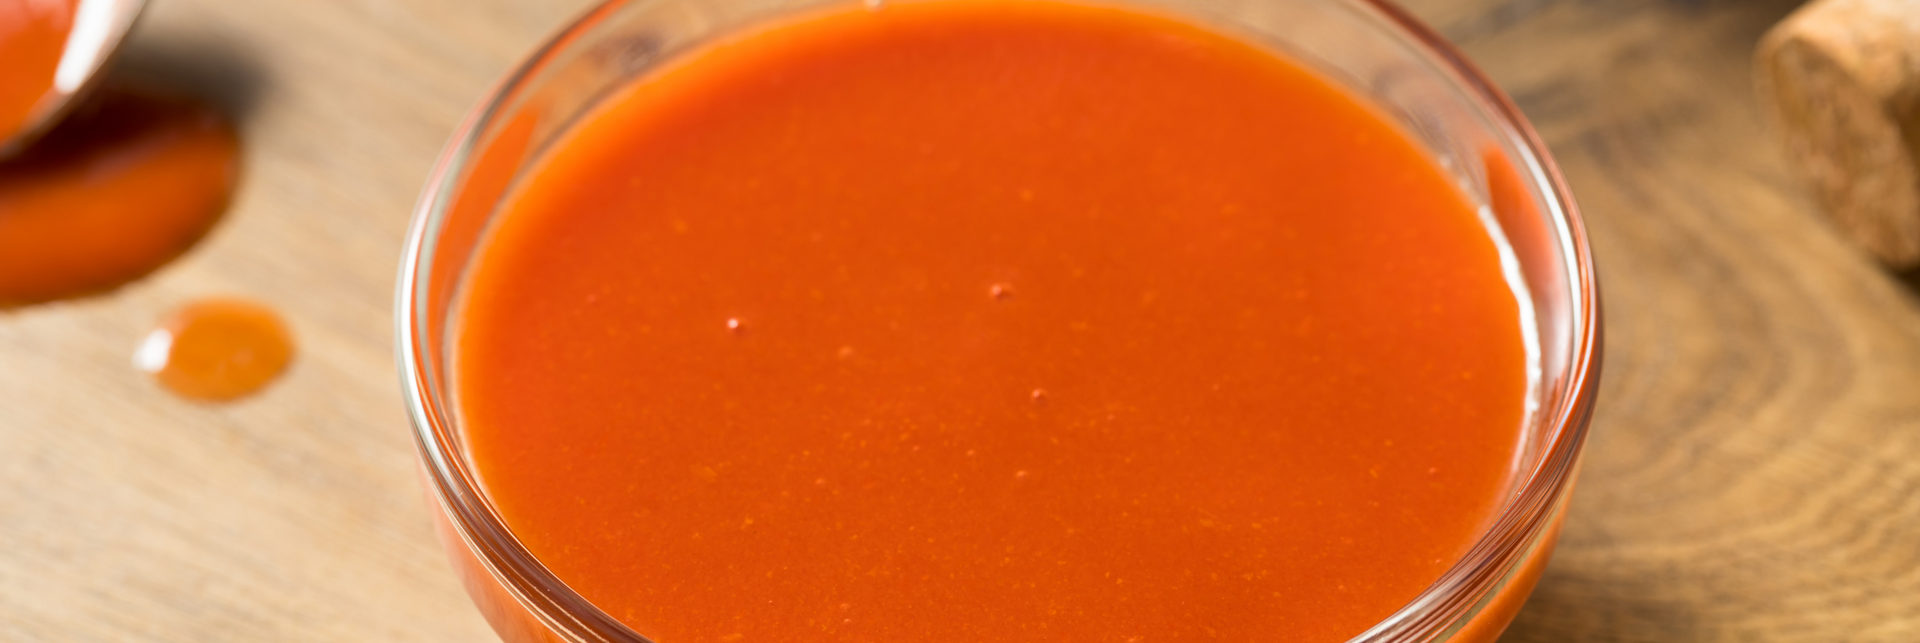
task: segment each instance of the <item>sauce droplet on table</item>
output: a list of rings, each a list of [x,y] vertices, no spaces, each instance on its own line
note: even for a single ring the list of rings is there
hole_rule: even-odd
[[[265,306],[244,300],[216,298],[197,301],[179,309],[148,335],[134,355],[135,366],[154,375],[161,384],[174,393],[190,399],[220,401],[236,399],[259,390],[284,371],[292,359],[294,348],[291,332],[280,316]]]

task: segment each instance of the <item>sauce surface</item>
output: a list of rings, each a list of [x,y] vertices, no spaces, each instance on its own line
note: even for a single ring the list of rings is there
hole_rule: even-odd
[[[218,112],[189,99],[141,90],[105,86],[78,106],[57,126],[18,155],[0,161],[0,308],[102,292],[145,275],[186,251],[212,227],[224,212],[238,176],[239,140],[230,122]]]
[[[1508,483],[1526,390],[1519,312],[1493,243],[1466,200],[1413,142],[1342,90],[1266,51],[1182,23],[1132,13],[1051,3],[950,0],[810,17],[718,43],[681,58],[615,98],[558,144],[511,197],[465,287],[454,361],[458,408],[482,482],[514,533],[565,582],[624,623],[661,643],[757,641],[1344,641],[1405,605],[1459,558],[1491,518]]]
[[[42,98],[53,86],[55,73],[64,50],[78,0],[0,0],[0,141],[9,138],[27,122]]]
[[[135,366],[152,374],[165,388],[185,398],[207,401],[228,401],[254,393],[279,376],[292,361],[294,346],[291,332],[278,314],[266,306],[246,300],[227,298],[211,298],[195,301],[174,312],[148,335],[134,356]]]

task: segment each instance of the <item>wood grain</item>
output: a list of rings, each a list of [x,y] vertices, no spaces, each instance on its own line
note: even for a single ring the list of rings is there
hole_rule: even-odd
[[[1507,641],[1920,641],[1920,325],[1916,298],[1830,229],[1792,178],[1753,97],[1749,55],[1762,32],[1795,7],[1790,1],[1604,1],[1416,4],[1417,8],[1464,45],[1538,124],[1568,176],[1592,231],[1606,304],[1607,370],[1586,464],[1559,550],[1532,602],[1509,632]]]
[[[246,0],[158,0],[127,53],[122,75],[194,91],[224,106],[241,121],[247,156],[242,188],[229,215],[196,250],[149,278],[109,295],[0,314],[0,641],[491,641],[429,533],[391,363],[390,290],[409,210],[432,159],[459,117],[516,58],[582,4],[576,0],[250,2]],[[1749,60],[1756,39],[1795,4],[1777,0],[1419,0],[1408,4],[1461,43],[1532,115],[1563,165],[1587,214],[1601,264],[1609,335],[1606,382],[1585,469],[1560,550],[1508,641],[1920,641],[1920,299],[1837,237],[1790,178],[1753,98]],[[288,314],[302,348],[288,376],[256,398],[220,407],[168,397],[127,363],[146,327],[180,302],[211,294],[238,294],[269,302]]]
[[[0,570],[0,641],[486,641],[492,637],[456,584],[428,525],[391,358],[390,302],[396,264],[410,209],[431,162],[456,122],[513,60],[580,7],[581,2],[278,2],[158,0],[124,53],[126,77],[199,92],[232,111],[242,127],[246,155],[241,188],[226,219],[184,259],[112,295],[0,314]],[[288,375],[256,398],[223,407],[171,398],[129,365],[130,353],[150,323],[188,299],[215,294],[241,295],[270,303],[287,314],[301,348]]]

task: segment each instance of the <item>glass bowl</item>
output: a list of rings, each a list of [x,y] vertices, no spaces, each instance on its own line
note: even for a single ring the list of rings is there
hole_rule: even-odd
[[[1597,390],[1601,335],[1598,292],[1585,234],[1573,202],[1546,149],[1515,106],[1456,49],[1401,10],[1379,0],[1125,0],[1099,3],[1173,15],[1284,53],[1376,107],[1426,150],[1480,208],[1481,218],[1496,239],[1504,238],[1503,266],[1522,294],[1523,332],[1531,343],[1528,411],[1508,502],[1467,554],[1411,602],[1352,642],[1491,642],[1510,622],[1542,573],[1565,514]],[[451,401],[447,369],[455,294],[506,189],[571,125],[605,98],[663,61],[716,37],[799,12],[850,4],[842,0],[612,0],[590,11],[539,48],[461,124],[433,171],[416,210],[399,277],[396,307],[398,363],[436,524],[462,582],[494,629],[508,642],[645,642],[641,637],[572,591],[529,553],[505,525],[478,484]]]

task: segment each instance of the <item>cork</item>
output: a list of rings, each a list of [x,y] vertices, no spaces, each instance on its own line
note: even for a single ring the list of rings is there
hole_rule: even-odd
[[[1779,125],[1792,171],[1808,186],[1822,211],[1853,241],[1892,268],[1905,271],[1920,267],[1920,177],[1916,171],[1920,137],[1920,0],[1814,0],[1774,27],[1762,40],[1756,52],[1756,79],[1761,102]]]

